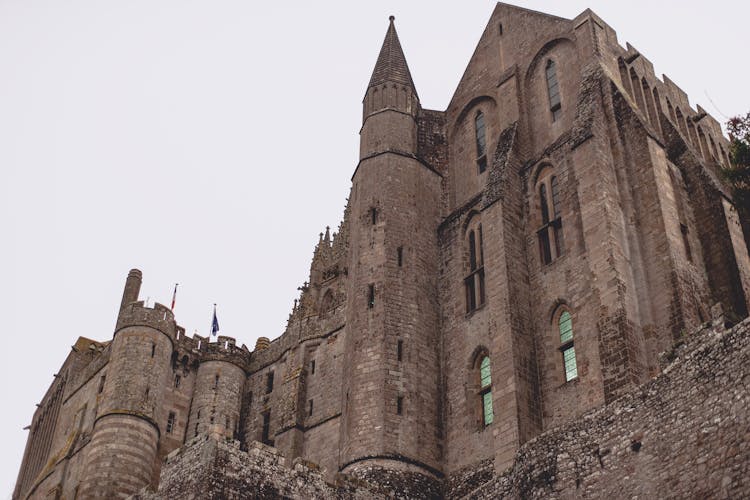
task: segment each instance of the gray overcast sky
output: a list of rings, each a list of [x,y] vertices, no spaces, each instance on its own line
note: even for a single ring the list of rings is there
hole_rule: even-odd
[[[309,262],[320,231],[339,225],[357,158],[362,99],[391,15],[395,15],[397,28],[424,108],[445,109],[493,8],[493,1],[382,0],[377,2],[329,1],[260,2],[216,0],[89,0],[0,0],[0,260],[7,266],[0,288],[0,317],[8,347],[2,351],[2,399],[8,407],[0,415],[4,447],[0,464],[0,496],[11,495],[33,411],[78,335],[100,340],[110,339],[125,277],[132,266],[144,271],[142,295],[169,305],[173,283],[180,282],[175,315],[188,332],[207,334],[215,301],[222,332],[253,348],[256,336],[280,336],[299,286],[308,278]],[[745,53],[750,4],[736,0],[518,1],[519,5],[572,19],[589,6],[617,31],[622,45],[628,40],[711,114],[726,121],[706,96],[728,117],[750,111],[747,88],[750,76]]]

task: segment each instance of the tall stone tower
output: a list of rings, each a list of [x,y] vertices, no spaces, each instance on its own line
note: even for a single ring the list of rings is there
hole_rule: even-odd
[[[162,403],[166,389],[169,385],[170,362],[175,334],[175,324],[172,312],[158,303],[151,309],[137,300],[141,282],[141,271],[134,269],[128,275],[110,353],[109,363],[99,394],[100,405],[89,444],[85,469],[79,492],[80,498],[112,498],[125,497],[154,482],[155,464],[160,433],[158,422],[162,421]]]
[[[439,415],[440,411],[439,326],[437,298],[438,255],[437,228],[440,212],[441,175],[417,158],[417,118],[422,109],[391,17],[386,36],[365,95],[359,164],[354,172],[351,199],[348,299],[346,323],[349,334],[345,345],[344,419],[342,427],[341,468],[355,474],[364,464],[396,468],[408,467],[428,475],[439,474],[441,454]]]

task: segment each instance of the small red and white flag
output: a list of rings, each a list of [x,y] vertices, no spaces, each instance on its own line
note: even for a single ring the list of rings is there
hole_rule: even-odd
[[[174,287],[173,295],[171,305],[171,310],[173,311],[175,307],[176,300],[176,296],[178,283],[176,283]]]

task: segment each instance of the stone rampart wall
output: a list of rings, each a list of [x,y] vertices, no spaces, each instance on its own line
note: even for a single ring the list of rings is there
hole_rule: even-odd
[[[528,442],[518,451],[513,468],[487,481],[486,463],[457,473],[449,481],[446,498],[748,498],[750,492],[750,319],[730,330],[706,327],[684,339],[684,343],[665,355],[668,361],[674,360],[659,376],[610,404],[592,411],[570,424],[551,430]]]

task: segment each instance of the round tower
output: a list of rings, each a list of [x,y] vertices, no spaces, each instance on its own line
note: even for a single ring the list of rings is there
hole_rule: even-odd
[[[441,195],[441,175],[418,157],[418,138],[419,100],[392,19],[363,102],[364,111],[359,163],[352,180],[346,321],[347,333],[345,349],[344,410],[342,430],[341,470],[356,475],[360,469],[374,466],[415,472],[432,479],[440,475],[441,443],[439,420],[439,316],[437,304],[438,254],[437,234]]]
[[[229,337],[219,336],[217,342],[206,344],[202,349],[201,362],[197,371],[186,437],[189,439],[201,433],[209,433],[228,438],[236,438],[240,425],[240,411],[246,376],[245,368],[247,360],[247,352],[235,346],[235,340]]]
[[[126,497],[154,482],[155,462],[160,434],[161,406],[165,389],[171,380],[170,363],[175,332],[175,324],[172,311],[158,303],[152,308],[144,307],[143,302],[137,302],[141,276],[140,271],[132,269],[127,280],[121,308],[110,349],[107,371],[90,443],[87,447],[86,469],[79,491],[81,498],[109,498]]]

